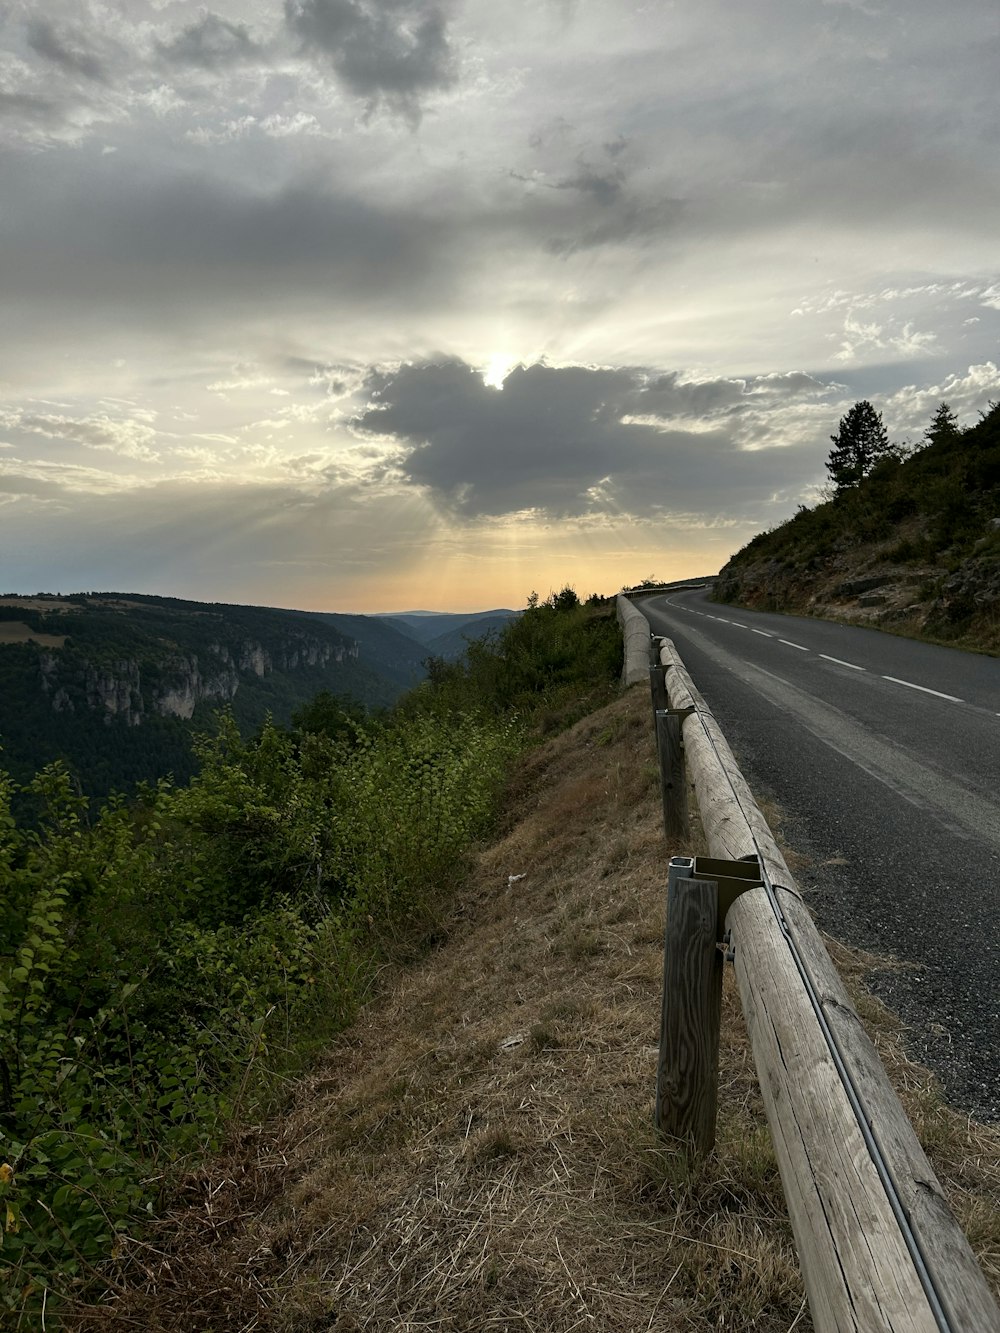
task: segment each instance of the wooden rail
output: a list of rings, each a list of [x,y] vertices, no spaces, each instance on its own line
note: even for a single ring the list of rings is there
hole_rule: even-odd
[[[686,779],[692,782],[712,859],[732,863],[755,861],[762,884],[736,896],[724,920],[815,1329],[820,1333],[1000,1333],[1000,1311],[836,971],[791,874],[719,728],[669,639],[657,643],[671,714],[680,717]],[[693,878],[691,910],[674,907],[668,920],[664,1036],[657,1100],[658,1120],[704,1147],[715,1137],[713,1087],[693,1086],[689,1073],[710,1084],[703,1052],[716,1049],[718,1020],[711,960],[706,957],[705,938],[712,916],[702,879]],[[673,935],[683,916],[696,937],[688,942]],[[671,1066],[671,1042],[685,1067]],[[674,885],[677,901],[684,900],[684,879]],[[671,1098],[684,1102],[680,1116]],[[684,962],[669,963],[671,951]]]

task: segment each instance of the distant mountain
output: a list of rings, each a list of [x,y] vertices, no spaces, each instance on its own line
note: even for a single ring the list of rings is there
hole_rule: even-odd
[[[381,676],[399,687],[399,691],[410,689],[426,675],[422,665],[427,653],[422,641],[383,617],[324,612],[308,613],[329,624],[358,644],[361,660],[378,671]]]
[[[469,637],[480,637],[496,625],[501,625],[521,613],[508,609],[495,609],[487,611],[471,613],[445,613],[414,611],[373,617],[428,646],[446,634],[465,631]]]
[[[509,623],[512,617],[508,612],[485,614],[435,637],[427,643],[425,654],[451,661],[456,660],[464,654],[470,641],[498,636]]]
[[[422,676],[422,645],[367,617],[326,617],[301,611],[196,602],[134,594],[105,593],[0,597],[0,764],[23,782],[44,764],[61,757],[71,768],[86,793],[100,797],[170,773],[184,781],[194,772],[191,735],[210,726],[213,711],[226,704],[245,731],[256,729],[269,712],[281,724],[320,690],[349,695],[367,706],[388,705]]]

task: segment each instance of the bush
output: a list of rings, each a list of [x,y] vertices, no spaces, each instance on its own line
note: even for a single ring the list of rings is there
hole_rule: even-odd
[[[165,781],[143,788],[132,806],[114,799],[93,816],[62,766],[52,765],[23,787],[0,775],[0,1092],[0,1311],[36,1323],[43,1305],[54,1319],[62,1299],[97,1281],[135,1228],[160,1206],[165,1186],[185,1158],[216,1147],[232,1120],[262,1111],[280,1083],[330,1031],[349,1021],[386,946],[418,937],[462,867],[468,848],[490,828],[507,772],[532,719],[561,708],[566,715],[611,689],[621,667],[621,640],[610,610],[565,589],[543,605],[534,605],[492,642],[472,645],[463,664],[435,663],[428,681],[386,718],[372,719],[328,695],[300,713],[301,729],[288,732],[267,723],[253,740],[243,739],[231,714],[220,714],[214,733],[199,740],[200,772],[184,787]],[[25,796],[41,814],[35,826],[17,822],[11,804]]]

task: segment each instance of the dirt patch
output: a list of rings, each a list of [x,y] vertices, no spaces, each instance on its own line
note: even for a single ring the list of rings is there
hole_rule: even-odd
[[[654,1135],[651,1123],[660,999],[664,889],[668,855],[703,849],[668,847],[663,838],[648,699],[641,690],[590,716],[525,759],[511,785],[506,832],[479,856],[477,870],[446,920],[446,941],[420,964],[397,973],[291,1097],[286,1113],[271,1124],[245,1129],[225,1154],[182,1182],[172,1213],[154,1237],[131,1246],[105,1309],[84,1315],[75,1328],[170,1330],[303,1330],[552,1331],[806,1330],[811,1327],[731,969],[725,985],[718,1150],[700,1165]],[[988,1263],[997,1232],[984,1221],[1000,1143],[939,1108],[929,1111],[954,1198]],[[876,1006],[867,1014],[911,1105],[932,1105],[932,1086],[901,1059],[890,1019]],[[856,988],[870,960],[842,950],[838,958]]]

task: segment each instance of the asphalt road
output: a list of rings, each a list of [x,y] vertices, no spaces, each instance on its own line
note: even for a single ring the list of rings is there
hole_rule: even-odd
[[[822,929],[850,943],[911,965],[876,972],[871,987],[904,1019],[912,1053],[938,1072],[951,1102],[981,1119],[1000,1120],[1000,949],[997,914],[1000,903],[1000,660],[828,622],[735,609],[711,603],[703,589],[655,596],[638,603],[655,632],[673,639],[696,684],[712,709],[756,795],[777,800],[784,814],[783,836],[808,862],[796,876]]]

